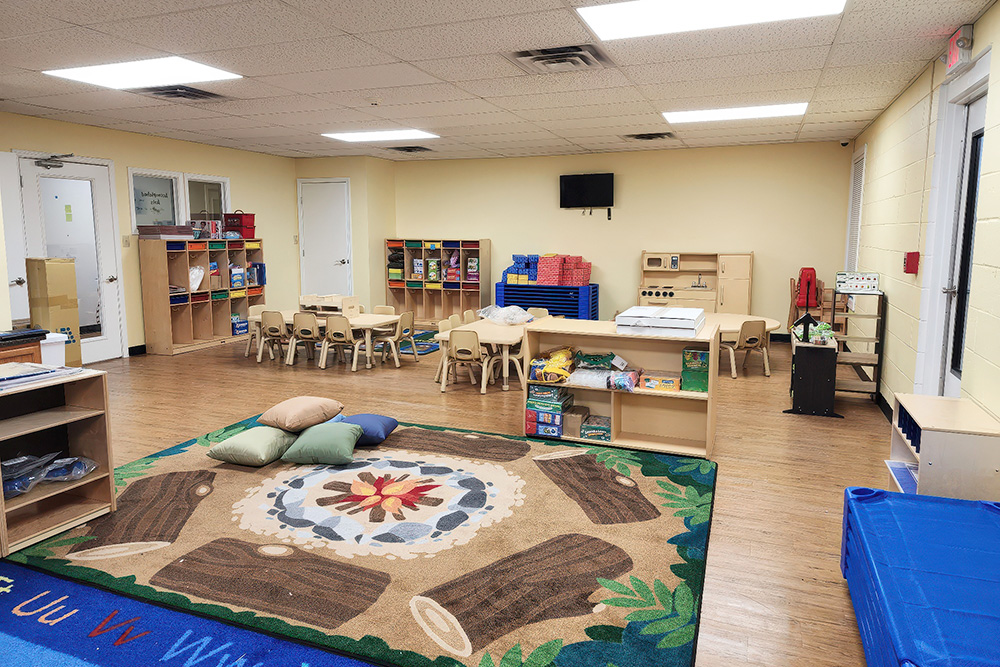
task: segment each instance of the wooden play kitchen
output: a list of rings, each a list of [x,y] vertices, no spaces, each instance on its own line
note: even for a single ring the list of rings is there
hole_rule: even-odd
[[[529,386],[536,385],[564,388],[573,395],[574,405],[587,408],[590,415],[610,417],[610,440],[606,441],[563,435],[560,439],[600,446],[623,447],[675,454],[707,457],[712,453],[715,437],[715,386],[719,349],[718,325],[706,324],[698,334],[688,337],[665,337],[617,333],[615,322],[544,318],[528,324],[525,330],[525,360],[537,359],[545,351],[566,347],[588,354],[604,355],[612,352],[627,360],[630,366],[681,374],[685,350],[697,350],[708,353],[706,391],[664,391],[637,387],[632,391],[575,386],[564,382],[556,384],[529,380],[524,391],[526,410],[529,400]],[[526,434],[532,437],[544,437],[537,434]]]
[[[76,374],[17,386],[0,392],[0,458],[9,459],[23,453],[41,455],[56,451],[73,456],[87,457],[97,463],[97,468],[79,480],[38,484],[28,492],[5,501],[0,495],[0,556],[7,555],[115,510],[115,487],[112,469],[113,462],[109,429],[106,373],[102,371],[84,370]]]
[[[414,311],[416,326],[434,329],[437,322],[454,314],[461,314],[466,310],[478,310],[492,303],[493,298],[490,274],[491,259],[489,239],[446,240],[386,239],[386,304],[395,307],[397,312]],[[450,267],[451,259],[458,252],[458,267]],[[401,262],[394,262],[390,257],[402,256]]]
[[[718,254],[714,253],[665,253],[644,251],[641,256],[639,289],[637,303],[641,306],[652,306],[702,308],[707,313],[727,313],[750,314],[751,305],[753,262],[753,253]]]
[[[149,354],[170,355],[187,352],[235,341],[245,341],[249,306],[265,303],[265,285],[249,280],[264,262],[261,239],[220,239],[185,241],[141,239],[139,243],[146,350]],[[190,270],[194,267],[202,268],[203,276],[199,284],[192,287]],[[237,279],[239,274],[229,269],[233,265],[242,269],[242,280]],[[217,267],[217,276],[209,269],[213,262]]]

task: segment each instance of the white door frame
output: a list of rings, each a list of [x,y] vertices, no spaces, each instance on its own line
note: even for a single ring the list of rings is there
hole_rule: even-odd
[[[301,286],[303,282],[305,268],[302,260],[303,252],[301,243],[304,235],[304,224],[302,200],[302,184],[338,183],[347,185],[346,195],[347,219],[347,240],[349,252],[350,268],[348,275],[348,293],[354,295],[353,289],[355,264],[353,254],[352,225],[353,225],[350,189],[350,178],[327,178],[303,178],[297,179],[297,196],[296,200],[298,211],[299,244],[298,257],[300,271],[299,290],[300,296],[302,292]]]
[[[944,368],[948,335],[947,295],[942,291],[949,285],[957,226],[956,222],[960,206],[966,124],[966,106],[988,92],[991,54],[987,49],[966,73],[942,85],[939,91],[939,106],[928,217],[927,237],[924,252],[914,389],[914,393],[939,396],[944,394]]]
[[[114,161],[109,159],[75,156],[61,160],[66,162],[102,166],[106,166],[109,171],[109,179],[111,191],[111,218],[115,240],[113,251],[115,273],[119,278],[115,283],[115,291],[119,304],[120,317],[118,322],[121,344],[121,356],[124,358],[129,356],[126,308],[126,304],[124,296],[124,275],[121,248],[121,238],[118,214],[118,202],[116,192],[116,177]],[[20,158],[48,158],[54,153],[15,149],[11,151]],[[23,223],[23,209],[22,211],[22,225]]]

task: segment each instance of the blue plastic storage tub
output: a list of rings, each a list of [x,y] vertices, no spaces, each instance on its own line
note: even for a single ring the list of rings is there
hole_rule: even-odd
[[[845,497],[841,567],[848,584],[869,667],[995,667],[1000,665],[1000,503],[969,501],[889,492],[856,487],[846,489]]]

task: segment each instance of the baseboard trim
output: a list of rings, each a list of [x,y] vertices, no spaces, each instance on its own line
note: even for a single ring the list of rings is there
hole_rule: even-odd
[[[892,407],[881,393],[877,394],[876,403],[888,421],[892,423],[893,408]]]
[[[144,355],[146,354],[146,345],[144,343],[143,345],[133,346],[128,347],[129,357],[135,356]]]

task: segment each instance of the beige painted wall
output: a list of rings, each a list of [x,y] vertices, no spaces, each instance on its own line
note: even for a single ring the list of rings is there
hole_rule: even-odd
[[[868,145],[859,263],[862,270],[878,271],[890,304],[887,328],[883,394],[890,400],[893,391],[912,392],[917,360],[917,339],[920,316],[920,287],[929,265],[924,256],[934,158],[940,87],[944,80],[943,66],[935,61],[856,141],[856,146]],[[995,344],[996,332],[1000,330],[1000,94],[993,92],[988,96],[986,129],[984,141],[962,389],[963,393],[1000,418],[1000,348]],[[974,26],[974,58],[990,48],[1000,35],[1000,6],[993,6]],[[921,272],[915,276],[902,274],[902,253],[914,250],[922,252]],[[1000,64],[992,63],[990,89],[1000,91]],[[948,258],[950,254],[938,252],[937,257]]]
[[[490,238],[493,244],[493,280],[511,263],[511,254],[556,252],[581,255],[594,263],[593,281],[601,285],[601,318],[607,318],[635,303],[639,277],[639,259],[641,251],[755,252],[753,313],[786,322],[788,311],[788,282],[802,266],[814,266],[821,276],[830,280],[843,265],[851,150],[832,142],[507,159],[397,162],[395,174],[397,236],[420,238]],[[558,198],[558,176],[564,173],[614,171],[617,201],[610,223],[603,210],[584,216],[577,210],[560,210]]]
[[[278,267],[297,266],[297,247],[292,243],[297,230],[297,212],[295,198],[295,160],[188,142],[5,113],[0,113],[0,151],[19,149],[75,155],[113,160],[115,164],[117,208],[121,235],[130,235],[131,221],[129,203],[128,167],[133,167],[225,176],[230,178],[232,207],[256,213],[257,233],[265,242],[265,260],[271,268],[268,272],[267,303],[279,307],[292,307],[298,302],[298,271]],[[144,337],[137,241],[133,235],[129,247],[122,247],[123,274],[128,340],[130,346],[144,344]],[[0,328],[4,316],[9,317],[9,295],[0,298]]]

